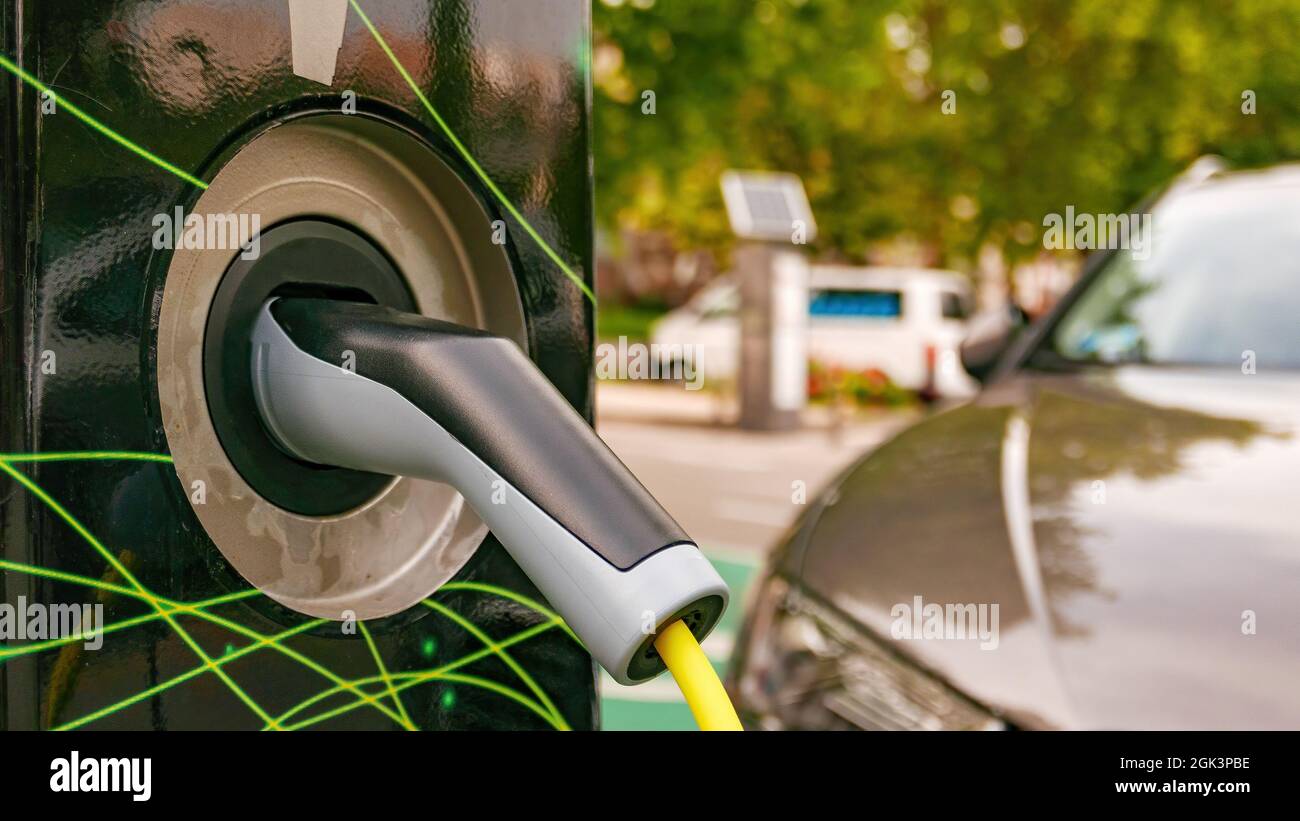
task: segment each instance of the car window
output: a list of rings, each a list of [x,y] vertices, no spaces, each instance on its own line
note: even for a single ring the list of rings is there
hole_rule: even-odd
[[[811,317],[876,318],[899,318],[902,313],[902,293],[896,290],[870,289],[818,289],[810,293],[809,313]]]
[[[1209,365],[1239,365],[1252,353],[1255,361],[1279,367],[1300,367],[1300,222],[1294,218],[1300,205],[1300,189],[1294,186],[1216,191],[1213,186],[1180,196],[1154,213],[1145,249],[1116,250],[1058,322],[1047,343],[1054,353],[1070,361],[1111,363],[1132,362]]]

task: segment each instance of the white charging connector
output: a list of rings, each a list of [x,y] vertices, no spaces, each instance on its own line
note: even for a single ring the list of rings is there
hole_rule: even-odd
[[[364,304],[327,300],[281,299],[264,304],[253,331],[253,383],[257,405],[267,429],[285,450],[304,461],[448,483],[460,492],[605,669],[618,681],[629,685],[652,677],[665,668],[653,642],[660,629],[681,620],[700,641],[713,628],[727,603],[728,588],[702,553],[519,349],[509,341],[473,329]]]

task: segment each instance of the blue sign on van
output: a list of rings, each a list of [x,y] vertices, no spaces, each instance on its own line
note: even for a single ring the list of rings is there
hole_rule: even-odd
[[[846,317],[897,318],[901,317],[901,293],[897,291],[879,290],[850,290],[828,289],[814,292],[810,301],[809,314],[815,317]]]

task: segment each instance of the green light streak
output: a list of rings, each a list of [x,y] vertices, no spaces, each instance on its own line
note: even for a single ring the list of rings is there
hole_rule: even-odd
[[[581,641],[559,614],[541,604],[535,600],[505,588],[494,585],[478,582],[448,582],[439,588],[439,592],[446,591],[471,591],[494,595],[514,601],[535,611],[558,623],[565,633],[582,647]]]
[[[31,86],[55,99],[60,107],[72,114],[82,122],[130,151],[202,190],[207,190],[207,184],[183,170],[141,147],[102,123],[70,102],[58,96],[58,94],[0,53],[0,65]]]
[[[445,674],[493,655],[491,648],[483,648],[432,670],[413,673],[402,673],[392,674],[395,679],[417,677],[416,681],[406,683],[395,688],[396,693],[417,684],[438,679]],[[282,723],[315,704],[341,692],[344,688],[336,687],[312,696],[279,716],[275,719]],[[500,648],[505,648],[524,641],[557,626],[557,622],[549,621],[524,630],[497,643]],[[355,701],[308,720],[292,725],[287,729],[300,729],[342,714],[365,705],[363,701]],[[540,715],[554,726],[549,715],[537,707]],[[380,678],[360,679],[357,684],[373,683]]]
[[[392,681],[376,645],[364,621],[359,621],[358,626],[382,676],[388,689],[388,693],[394,702],[401,716],[403,724],[408,731],[413,731],[417,729],[406,711],[400,698],[393,689]]]
[[[270,637],[212,613],[207,609],[263,595],[254,589],[233,592],[192,603],[179,602],[153,593],[138,581],[81,523],[29,478],[7,464],[91,460],[130,460],[150,462],[171,462],[167,455],[116,451],[83,451],[62,453],[0,455],[0,468],[45,504],[110,564],[131,587],[60,571],[0,560],[0,570],[84,586],[104,593],[128,597],[151,605],[155,612],[102,626],[103,633],[113,633],[163,619],[197,653],[202,663],[188,672],[53,729],[60,730],[80,728],[211,671],[238,695],[243,692],[220,668],[244,656],[269,648],[322,675],[335,686],[295,706],[278,718],[272,719],[245,694],[242,699],[265,723],[264,729],[302,729],[362,707],[373,707],[406,729],[415,729],[400,699],[400,691],[436,680],[482,688],[520,704],[557,729],[568,729],[568,725],[536,682],[503,650],[557,626],[574,636],[559,616],[536,601],[502,587],[474,582],[452,582],[442,589],[471,591],[500,596],[535,609],[549,620],[494,643],[479,628],[442,604],[426,600],[424,604],[462,627],[484,643],[485,647],[435,669],[405,673],[391,673],[385,666],[364,623],[360,625],[381,675],[350,682],[280,642],[329,623],[325,620],[314,620]],[[228,645],[226,655],[215,661],[202,652],[176,621],[175,616],[191,616],[251,639],[251,645],[235,650]],[[475,676],[451,672],[492,655],[501,658],[539,698],[540,703],[507,686]],[[346,691],[358,696],[357,700],[284,728],[285,721],[320,701]],[[16,656],[52,650],[83,639],[77,636],[0,649],[0,664]],[[392,698],[400,713],[394,713],[380,700],[386,695]],[[377,683],[385,688],[373,695],[361,688]]]
[[[73,636],[25,644],[10,648],[6,647],[0,648],[0,662],[16,657],[44,651],[83,641],[83,637]],[[184,613],[191,609],[204,609],[259,595],[260,591],[250,590],[222,596],[188,605],[170,604],[165,608],[173,615]],[[99,631],[105,635],[160,620],[162,615],[157,612],[127,619],[104,626]],[[16,572],[28,572],[40,568],[30,568],[5,561],[0,561],[0,569],[9,570]],[[31,575],[46,575],[41,573],[31,573]]]
[[[23,565],[6,561],[0,561],[0,568],[82,585],[149,602],[151,597],[165,607],[186,615],[196,617],[261,643],[265,636],[240,624],[169,599],[74,574]],[[342,688],[350,690],[362,697],[363,702],[374,707],[397,723],[402,724],[402,718],[376,698],[348,684],[344,679],[313,660],[284,645],[271,643],[271,649],[297,662]],[[234,600],[260,595],[260,591],[250,590],[224,596],[219,598]],[[201,668],[196,672],[201,672],[206,668]]]
[[[336,686],[308,699],[274,720],[278,725],[319,701],[345,691],[352,691],[362,698],[287,729],[297,729],[324,721],[362,706],[377,706],[394,721],[401,724],[400,717],[378,704],[375,697],[361,690],[361,686],[378,681],[385,682],[394,696],[408,687],[443,677],[447,673],[492,655],[554,627],[567,627],[559,617],[547,611],[549,620],[433,670],[417,673],[389,674],[389,679],[381,677],[348,682],[278,642],[327,622],[322,620],[301,625],[274,637],[264,636],[240,625],[202,612],[201,608],[216,606],[260,595],[258,590],[244,590],[189,605],[158,597],[168,611],[202,618],[252,638],[255,643],[216,660],[217,667],[268,646],[304,664],[334,682]],[[138,591],[67,573],[0,560],[0,569],[98,588],[142,600],[147,598]],[[207,667],[201,665],[164,683],[56,729],[74,729],[130,706],[208,671]],[[562,719],[557,723],[555,714],[508,688],[509,693],[490,685],[489,690],[503,694],[538,714],[557,729],[568,729]],[[463,583],[463,587],[515,599],[523,598],[504,588],[477,583]],[[105,633],[161,618],[161,614],[156,613],[105,626]],[[391,680],[417,676],[415,681],[393,688]],[[460,682],[482,687],[484,682],[474,677],[466,677]],[[33,645],[26,645],[12,650],[13,656],[29,651]]]
[[[114,460],[172,463],[172,457],[165,454],[117,451],[83,451],[81,452],[57,452],[26,454],[0,454],[0,462],[15,463],[36,463],[70,461]]]
[[[65,572],[0,560],[0,569],[22,573],[52,580],[77,584],[93,588],[104,592],[143,600],[142,596],[135,590],[118,585]]]
[[[33,481],[6,462],[0,462],[0,469],[11,476],[45,504],[99,553],[115,570],[147,599],[179,636],[203,662],[248,707],[263,720],[270,720],[264,711],[222,670],[214,665],[212,660],[198,644],[164,608],[163,604],[136,579],[133,574],[73,516]]]
[[[394,674],[394,678],[411,679],[396,687],[394,691],[399,692],[434,681],[450,681],[483,688],[511,699],[533,712],[557,730],[565,729],[556,725],[550,714],[540,705],[512,688],[479,677],[453,673],[441,669]],[[347,713],[363,705],[358,701],[335,708],[312,718],[287,726],[286,730],[295,731],[300,730]],[[378,677],[370,679],[361,679],[361,683],[373,683]]]
[[[572,280],[591,303],[596,304],[595,296],[581,277],[576,274],[541,236],[485,171],[430,102],[360,6],[357,0],[349,0],[351,5],[385,54],[455,149],[501,204],[545,254]]]
[[[0,560],[0,568],[97,588],[148,602],[148,596],[135,590],[105,583],[93,579],[59,571],[53,571]],[[183,614],[196,617],[256,641],[261,641],[265,636],[240,624],[200,610],[194,605],[188,605],[162,597],[154,596],[162,604]],[[321,665],[286,646],[274,642],[270,647],[338,685],[346,685],[344,680]],[[395,721],[400,722],[400,717],[376,700],[360,692],[356,691],[370,703]],[[259,590],[249,590],[221,597],[233,600],[262,595]]]
[[[401,725],[401,718],[379,699],[358,689],[329,669],[291,648],[274,642],[270,647],[281,654],[298,662],[309,669],[321,675],[333,683],[353,692],[362,697],[363,702],[377,709],[394,721]],[[265,636],[235,622],[208,614],[195,613],[194,615],[259,642]],[[268,717],[262,720],[270,722],[272,720]]]
[[[45,651],[84,641],[85,635],[79,635],[25,644],[14,647],[0,647],[0,663],[22,656]],[[106,635],[126,629],[155,621],[161,618],[159,612],[129,619],[103,627],[99,632]],[[170,613],[174,614],[180,612],[180,608],[169,608]]]
[[[416,679],[396,687],[397,692],[432,681],[449,681],[482,688],[515,701],[550,723],[550,717],[541,706],[509,687],[480,677],[454,673],[437,673],[433,671],[404,673],[393,674],[395,678],[412,678]],[[297,731],[345,713],[361,705],[357,703],[353,703],[285,728],[290,731]],[[374,679],[362,680],[373,684]]]
[[[556,707],[535,681],[510,655],[473,623],[438,602],[426,599],[422,604],[447,618],[471,634],[513,671],[550,714],[553,725],[565,730],[570,729]]]
[[[206,667],[200,666],[148,689],[75,720],[53,728],[54,731],[64,731],[76,729],[113,714],[154,696],[207,672]],[[300,625],[272,636],[262,638],[256,643],[227,654],[214,663],[218,666],[226,665],[244,656],[259,650],[268,645],[307,631],[328,622],[322,619]]]

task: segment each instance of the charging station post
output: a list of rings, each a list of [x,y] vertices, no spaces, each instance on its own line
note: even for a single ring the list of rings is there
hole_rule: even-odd
[[[732,229],[744,242],[735,253],[735,270],[740,298],[739,346],[740,428],[752,430],[790,430],[798,428],[807,399],[807,339],[808,265],[805,255],[796,248],[815,237],[816,227],[801,180],[792,174],[727,171],[722,178],[722,188]]]

